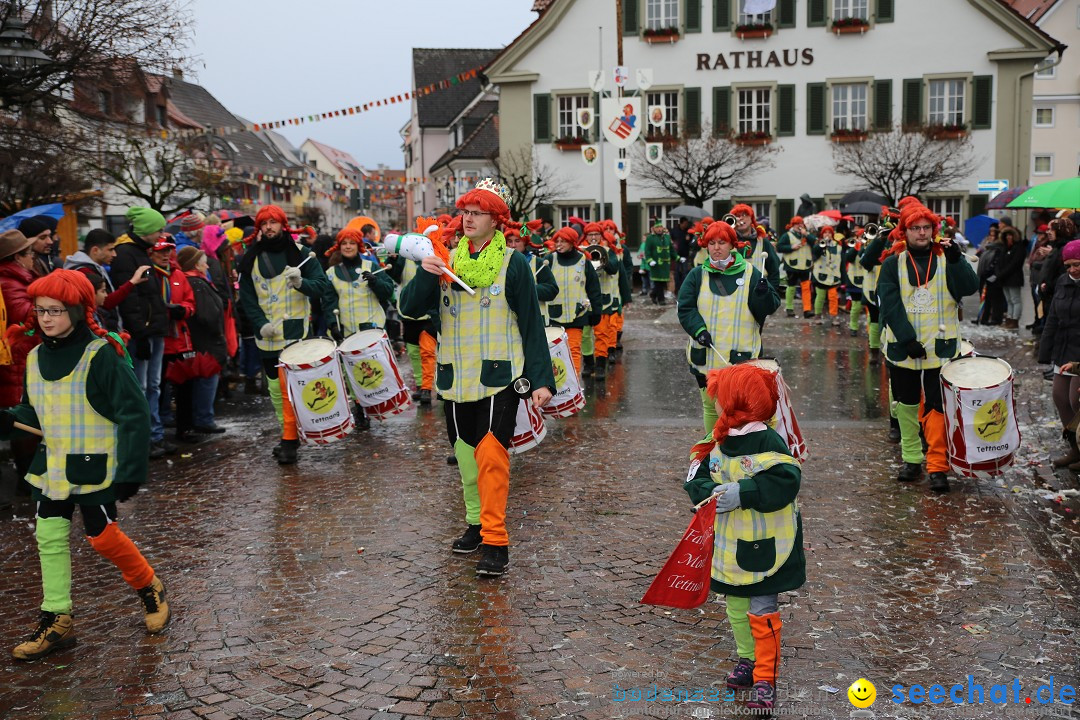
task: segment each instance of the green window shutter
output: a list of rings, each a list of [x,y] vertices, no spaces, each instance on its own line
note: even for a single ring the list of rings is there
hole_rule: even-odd
[[[975,76],[973,80],[972,129],[988,129],[992,127],[993,76]]]
[[[985,214],[986,206],[989,200],[988,195],[978,194],[968,196],[969,208],[968,218],[975,217],[975,216]]]
[[[807,135],[826,135],[826,83],[807,83]]]
[[[536,94],[534,97],[534,142],[551,142],[551,96],[548,94]]]
[[[714,31],[729,31],[731,28],[731,15],[730,0],[713,0],[713,27]]]
[[[876,0],[875,18],[877,23],[890,22],[894,21],[894,0]]]
[[[721,221],[721,219],[725,214],[729,213],[732,206],[732,203],[730,199],[725,200],[717,199],[713,201],[713,213],[712,217],[717,221]]]
[[[773,218],[772,227],[779,232],[795,214],[795,201],[790,199],[777,199],[777,217]]]
[[[622,8],[623,12],[623,35],[636,35],[639,31],[639,5],[638,0],[624,0]]]
[[[796,0],[779,0],[778,5],[777,26],[780,28],[796,28]]]
[[[713,87],[713,117],[712,122],[714,135],[725,135],[730,131],[731,125],[731,96],[730,87]]]
[[[912,129],[920,128],[924,124],[922,104],[923,98],[923,80],[919,78],[903,80],[903,111],[902,122],[905,128]]]
[[[826,0],[808,0],[807,7],[807,23],[808,27],[826,26],[827,22],[827,9]]]
[[[604,203],[604,210],[603,217],[609,219],[613,217],[613,208],[612,203]]]
[[[631,203],[627,202],[627,217],[623,218],[623,228],[626,233],[628,245],[635,249],[641,246],[643,240],[640,215],[641,211],[640,203],[635,202]]]
[[[874,115],[873,126],[875,130],[888,131],[892,128],[892,82],[889,78],[885,80],[876,80],[874,84]]]
[[[684,127],[686,135],[690,137],[696,137],[700,135],[701,129],[701,88],[684,88]]]
[[[534,218],[529,219],[542,218],[547,219],[552,222],[553,225],[557,224],[559,218],[556,209],[551,204],[539,204],[534,211]]]
[[[702,4],[703,0],[685,0],[685,16],[684,29],[686,33],[697,33],[701,32],[702,18]]]
[[[796,85],[779,85],[777,89],[777,103],[778,113],[777,136],[795,136],[795,97]]]

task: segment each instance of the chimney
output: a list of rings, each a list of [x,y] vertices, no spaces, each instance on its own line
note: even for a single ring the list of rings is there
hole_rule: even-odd
[[[183,73],[182,69],[178,67],[174,67],[172,72],[173,78],[179,80],[183,80]]]

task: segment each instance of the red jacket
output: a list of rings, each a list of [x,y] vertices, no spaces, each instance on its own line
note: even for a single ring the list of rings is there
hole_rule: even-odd
[[[33,310],[33,305],[27,294],[26,289],[36,278],[31,271],[24,268],[14,260],[0,263],[0,289],[5,303],[8,326],[20,324],[28,319]],[[19,404],[22,400],[26,358],[30,350],[40,341],[35,337],[30,339],[25,338],[11,347],[12,364],[0,366],[0,407],[9,407]]]
[[[193,292],[187,278],[176,264],[172,264],[171,273],[168,279],[169,287],[168,304],[182,306],[185,311],[183,319],[178,320],[170,318],[169,331],[165,337],[164,351],[165,355],[173,355],[192,351],[192,342],[186,320],[195,314],[195,304]]]

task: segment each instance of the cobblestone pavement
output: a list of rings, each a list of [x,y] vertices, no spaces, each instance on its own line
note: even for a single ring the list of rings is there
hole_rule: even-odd
[[[477,579],[474,557],[451,555],[448,542],[464,528],[456,469],[446,465],[447,446],[441,410],[413,411],[331,447],[303,451],[300,464],[282,469],[272,462],[269,403],[245,398],[223,417],[230,434],[154,465],[152,486],[121,508],[122,523],[168,585],[175,618],[165,634],[145,636],[137,597],[76,532],[73,542],[77,646],[28,665],[0,659],[0,718],[409,718],[432,717],[531,718],[722,717],[742,711],[742,700],[705,702],[615,701],[615,688],[709,688],[728,672],[734,649],[720,600],[690,612],[642,606],[637,602],[691,518],[682,484],[689,446],[702,434],[696,390],[680,359],[684,341],[671,309],[634,306],[627,323],[625,360],[582,417],[552,422],[541,447],[515,459],[509,509],[511,571],[501,580]],[[808,585],[782,599],[781,708],[795,717],[848,717],[847,686],[861,676],[877,684],[876,717],[1050,717],[1051,706],[1022,704],[1040,682],[1077,683],[1076,536],[1075,477],[1050,474],[1045,456],[1058,448],[1046,383],[1030,360],[1030,348],[1000,329],[974,332],[975,346],[1013,361],[1026,445],[1016,465],[1000,481],[958,481],[945,497],[894,482],[899,451],[885,441],[883,372],[868,365],[864,339],[795,319],[773,318],[766,327],[766,351],[781,360],[810,450],[801,497],[808,557]],[[34,618],[41,591],[29,511],[0,519],[0,639],[6,648],[19,642]],[[985,687],[1021,679],[1020,705],[934,706],[890,703],[892,685],[965,683],[968,674]]]

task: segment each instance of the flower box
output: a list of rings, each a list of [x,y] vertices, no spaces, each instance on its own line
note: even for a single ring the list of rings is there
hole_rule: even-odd
[[[774,138],[771,134],[761,133],[748,133],[737,135],[732,139],[736,144],[746,146],[761,146],[770,144]]]
[[[870,23],[860,18],[844,18],[834,21],[831,26],[831,29],[834,34],[861,34],[870,29]]]
[[[968,133],[966,125],[937,125],[935,126],[928,126],[924,128],[924,132],[930,139],[937,140],[951,140],[960,139],[966,137]]]
[[[660,44],[667,43],[672,44],[676,42],[680,39],[680,34],[676,31],[646,31],[642,38],[646,43],[653,44]]]
[[[562,151],[578,151],[586,142],[583,138],[577,137],[565,137],[553,141],[556,148]]]
[[[773,35],[773,28],[771,24],[766,23],[762,24],[738,25],[735,29],[735,35],[741,39],[763,39]]]
[[[836,130],[830,137],[831,141],[835,143],[841,143],[862,142],[866,140],[868,136],[867,131],[855,130]]]

